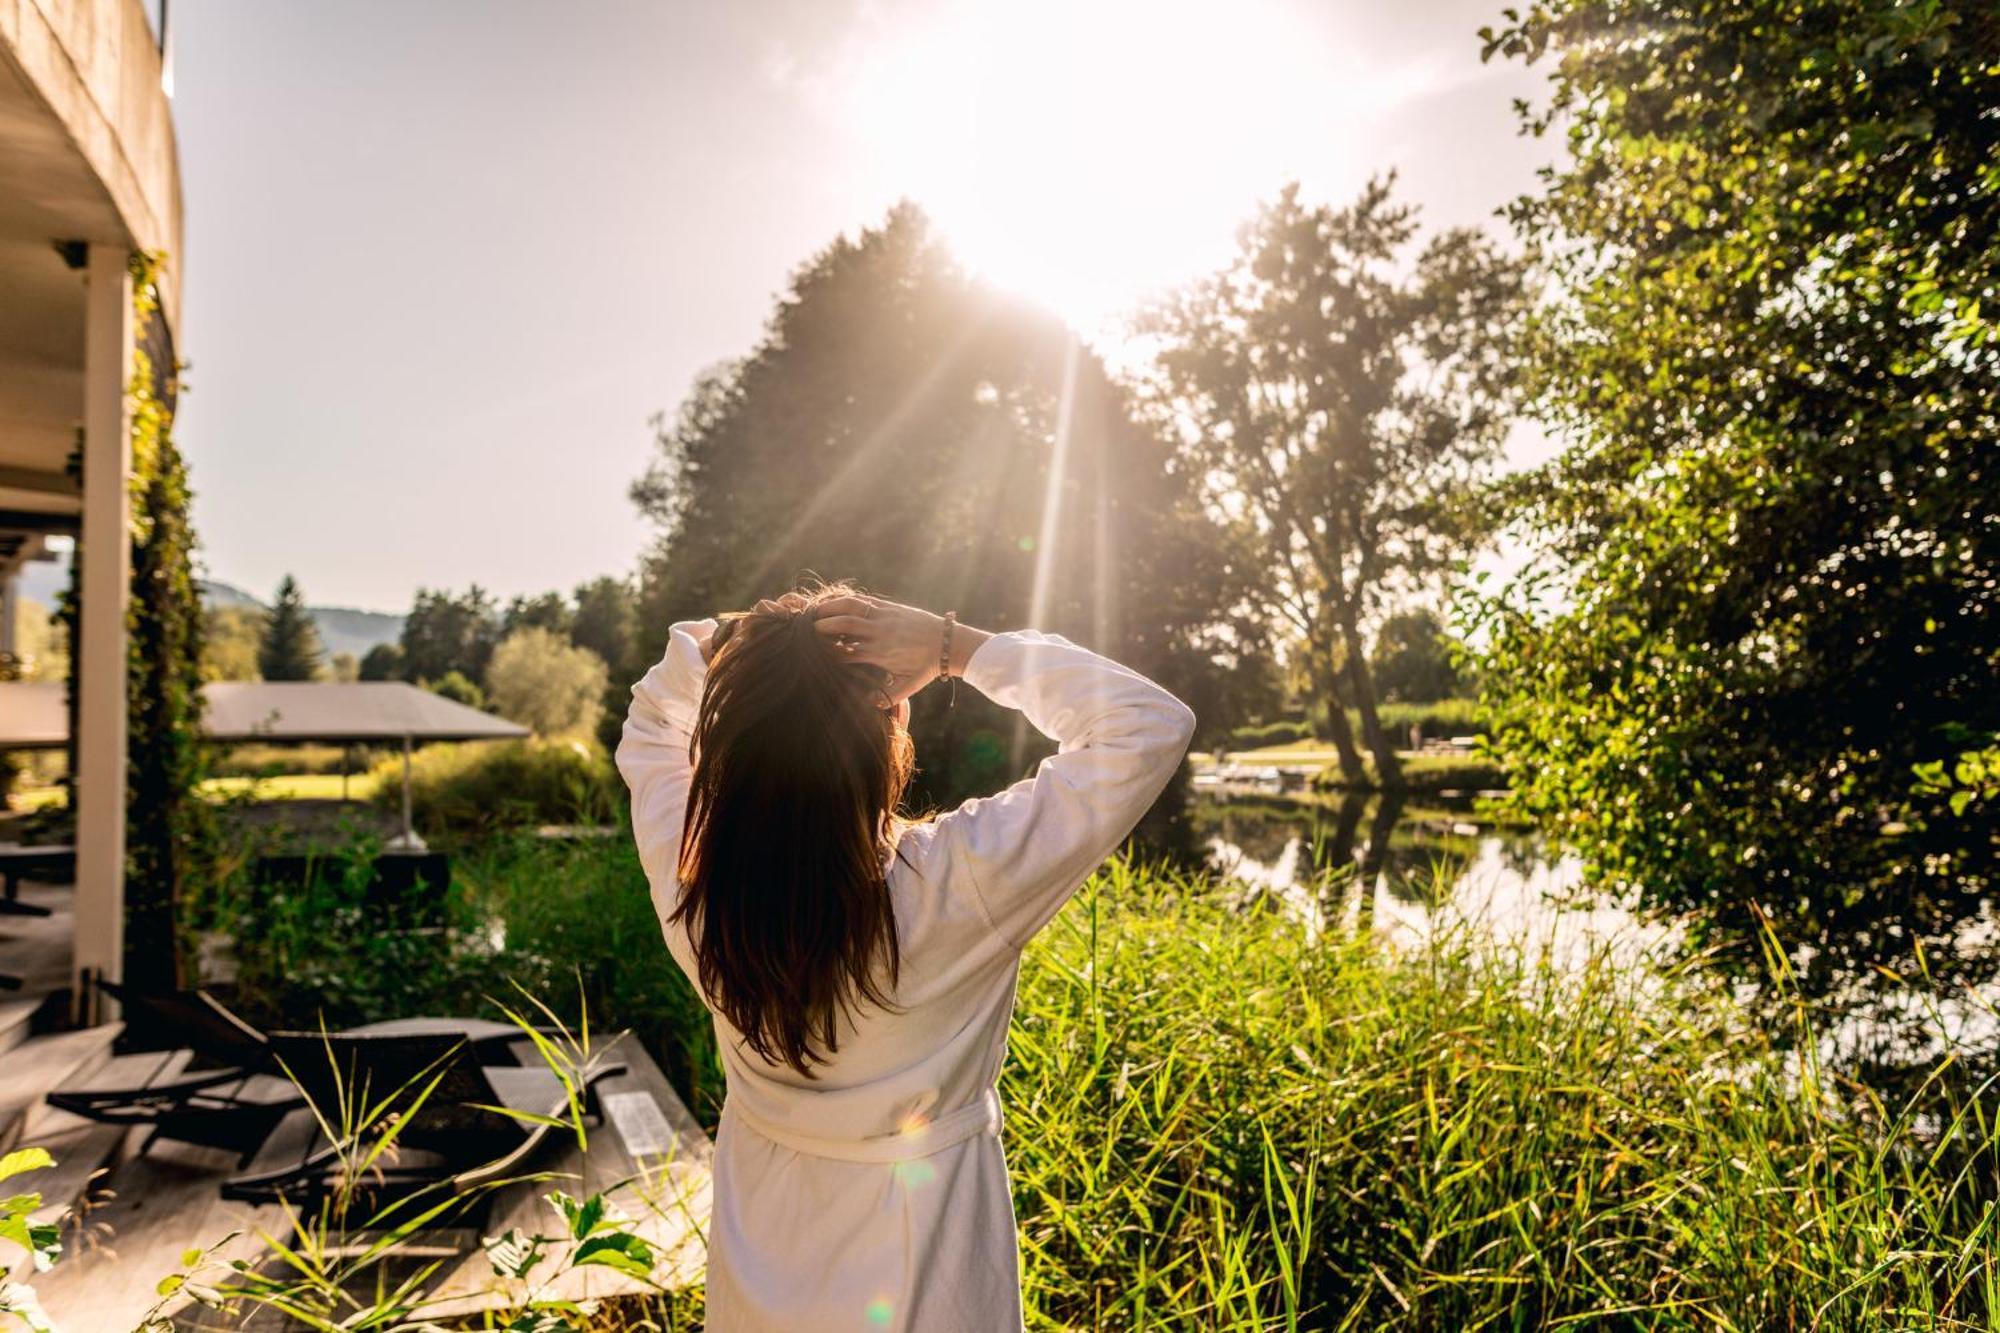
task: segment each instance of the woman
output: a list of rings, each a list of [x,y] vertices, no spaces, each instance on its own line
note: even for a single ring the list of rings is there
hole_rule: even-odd
[[[633,827],[670,951],[712,1009],[728,1087],[716,1143],[707,1287],[710,1330],[1020,1330],[1018,1245],[999,1133],[998,1083],[1022,948],[1128,834],[1179,765],[1194,726],[1188,707],[1140,675],[1051,634],[983,632],[926,611],[832,588],[761,602],[748,614],[674,625],[664,659],[638,683],[616,760],[632,792]],[[906,699],[939,676],[955,677],[1024,717],[1060,745],[1029,780],[925,822],[902,821],[896,810],[913,766]]]

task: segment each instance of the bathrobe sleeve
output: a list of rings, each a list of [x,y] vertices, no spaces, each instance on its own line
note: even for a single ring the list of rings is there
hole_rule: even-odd
[[[1019,709],[1031,724],[1058,743],[1058,753],[1044,760],[1033,775],[994,797],[971,800],[941,818],[935,842],[946,858],[945,873],[976,891],[992,928],[1017,948],[1048,922],[1096,867],[1119,846],[1167,784],[1185,754],[1196,721],[1190,709],[1162,687],[1124,667],[1056,636],[1026,631],[995,635],[975,651],[963,679],[1002,706]]]
[[[633,698],[616,754],[616,764],[630,791],[632,826],[642,865],[649,879],[655,903],[664,916],[679,902],[677,871],[685,810],[692,774],[689,749],[707,669],[700,644],[717,624],[714,620],[675,623],[664,656],[632,689]]]

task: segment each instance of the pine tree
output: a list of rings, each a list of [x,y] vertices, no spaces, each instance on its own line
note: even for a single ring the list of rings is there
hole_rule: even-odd
[[[297,681],[314,679],[318,674],[324,654],[316,627],[305,605],[303,596],[294,578],[288,574],[280,584],[274,606],[268,616],[259,653],[259,664],[262,677],[268,681]]]

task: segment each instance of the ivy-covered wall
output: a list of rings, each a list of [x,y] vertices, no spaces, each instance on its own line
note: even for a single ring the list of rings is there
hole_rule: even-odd
[[[176,923],[209,862],[213,826],[196,790],[202,775],[200,657],[203,617],[194,568],[196,539],[189,515],[191,497],[185,464],[172,435],[172,366],[159,375],[146,349],[150,324],[157,314],[160,256],[133,256],[136,349],[127,387],[131,437],[130,591],[126,608],[128,640],[128,753],[125,981],[139,989],[174,989],[190,979],[190,957]],[[80,546],[62,611],[72,646],[80,644],[76,623],[81,563],[90,554]],[[79,652],[72,648],[69,672],[73,738]]]
[[[173,988],[187,979],[184,932],[176,931],[178,910],[205,867],[211,832],[208,810],[196,789],[202,774],[200,660],[203,614],[194,568],[196,538],[190,518],[191,495],[186,466],[173,437],[171,407],[159,397],[161,381],[145,350],[144,329],[157,314],[159,258],[138,254],[133,261],[136,324],[141,331],[130,383],[132,447],[131,597],[128,604],[130,729],[128,773],[126,980],[140,987]]]

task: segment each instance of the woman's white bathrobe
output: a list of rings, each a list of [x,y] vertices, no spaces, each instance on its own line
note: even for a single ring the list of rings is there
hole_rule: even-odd
[[[836,1054],[809,1079],[760,1059],[720,1015],[715,1019],[728,1088],[716,1146],[707,1285],[708,1327],[716,1333],[750,1330],[948,1333],[1022,1328],[1017,1237],[1000,1139],[997,1091],[1022,948],[1125,837],[1179,765],[1194,726],[1190,709],[1146,678],[1055,636],[1022,631],[992,636],[971,658],[963,680],[1000,704],[1017,709],[1061,747],[1030,779],[905,831],[888,877],[902,953],[894,1010],[865,1009],[845,1030]],[[676,867],[691,771],[687,749],[705,673],[695,623],[675,625],[664,659],[638,683],[616,761],[631,790],[635,836],[663,922],[678,898]],[[684,930],[666,925],[667,946],[692,980],[696,961]]]

